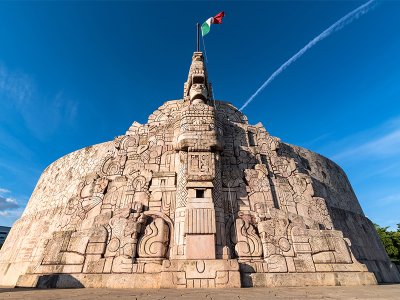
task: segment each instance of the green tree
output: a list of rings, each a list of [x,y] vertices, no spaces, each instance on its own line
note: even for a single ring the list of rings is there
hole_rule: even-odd
[[[374,224],[377,232],[382,242],[389,257],[394,261],[400,261],[400,224],[397,224],[397,231],[390,231],[388,228],[390,227],[382,227],[376,224]]]

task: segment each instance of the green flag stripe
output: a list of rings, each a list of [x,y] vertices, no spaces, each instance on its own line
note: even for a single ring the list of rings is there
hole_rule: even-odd
[[[208,25],[207,22],[204,22],[201,27],[202,32],[202,36],[204,36],[209,33],[210,29],[209,23]]]

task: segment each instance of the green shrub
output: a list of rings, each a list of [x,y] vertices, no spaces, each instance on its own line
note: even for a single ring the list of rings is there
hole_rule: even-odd
[[[376,224],[374,224],[377,232],[387,252],[390,259],[396,262],[400,262],[400,224],[397,224],[397,231],[391,231],[387,229],[390,227],[382,227]]]

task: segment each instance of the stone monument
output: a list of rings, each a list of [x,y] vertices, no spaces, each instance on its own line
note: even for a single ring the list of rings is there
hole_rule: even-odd
[[[344,172],[332,161],[306,149],[284,143],[269,134],[262,124],[249,125],[246,116],[229,103],[214,100],[202,53],[195,51],[183,92],[183,99],[168,101],[152,114],[145,125],[134,122],[125,135],[119,136],[112,141],[87,147],[69,154],[52,163],[43,173],[22,216],[14,225],[0,253],[0,285],[31,287],[195,288],[266,286],[352,285],[375,284],[379,282],[399,282],[400,276],[388,259],[371,222],[365,217]]]

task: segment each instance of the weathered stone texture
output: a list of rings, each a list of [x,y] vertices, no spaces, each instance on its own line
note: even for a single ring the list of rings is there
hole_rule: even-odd
[[[146,124],[133,123],[126,133],[110,142],[82,149],[57,160],[44,171],[20,220],[15,223],[0,254],[0,285],[39,286],[135,287],[140,288],[209,288],[250,286],[376,284],[373,271],[379,281],[395,282],[399,275],[391,270],[389,261],[370,223],[365,217],[343,171],[329,160],[307,150],[286,144],[269,134],[261,124],[249,125],[245,116],[229,103],[214,100],[201,53],[194,53],[182,100],[168,101],[152,114]],[[365,235],[359,235],[359,230],[365,230]]]
[[[50,209],[58,207],[65,207],[72,195],[75,195],[82,178],[89,174],[97,171],[101,165],[108,151],[113,149],[113,142],[107,142],[87,147],[71,153],[59,159],[46,168],[39,180],[23,213],[22,217],[34,214],[42,210]]]
[[[43,254],[45,247],[45,241],[51,238],[53,233],[58,231],[61,219],[64,215],[64,211],[68,200],[75,195],[82,177],[98,169],[101,164],[105,154],[113,145],[112,141],[84,148],[69,154],[59,159],[53,163],[43,172],[26,208],[21,218],[13,226],[10,233],[10,237],[6,241],[1,249],[0,258],[0,284],[5,285],[15,285],[19,275],[26,272],[29,265],[37,263],[42,259],[44,263],[46,262]],[[46,251],[50,251],[51,245],[49,245]]]
[[[345,173],[339,166],[330,160],[314,152],[300,147],[286,144],[288,148],[292,150],[299,157],[298,162],[311,177],[313,181],[313,184],[316,196],[324,198],[328,206],[346,210],[362,215],[364,215],[360,205],[357,199]]]
[[[298,146],[288,145],[294,152],[298,154],[299,159],[312,178],[316,196],[323,197],[326,199],[327,206],[332,219],[334,228],[343,232],[344,237],[349,238],[351,245],[350,247],[356,259],[366,265],[369,271],[374,273],[379,282],[400,282],[399,272],[396,272],[393,262],[391,263],[371,221],[365,217],[349,181],[343,170],[336,164],[330,160],[318,154]]]

